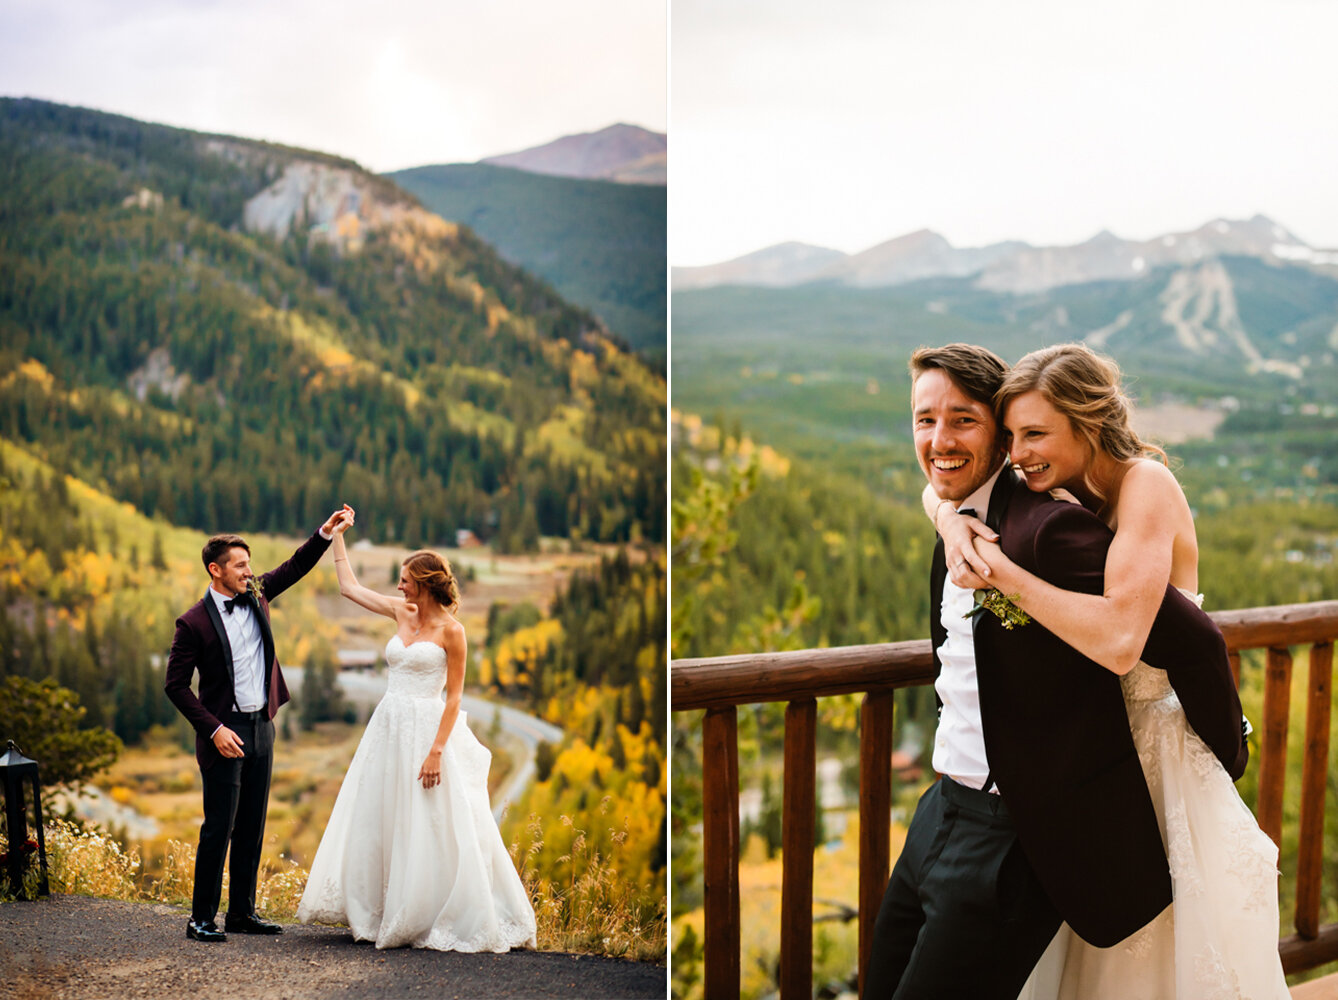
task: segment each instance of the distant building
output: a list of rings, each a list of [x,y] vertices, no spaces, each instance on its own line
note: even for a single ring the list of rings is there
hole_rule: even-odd
[[[340,649],[336,654],[340,670],[353,670],[360,671],[375,669],[380,659],[380,653],[375,650],[358,650]]]

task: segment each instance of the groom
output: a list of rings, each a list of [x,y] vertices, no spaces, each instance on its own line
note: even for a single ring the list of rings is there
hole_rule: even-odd
[[[345,515],[342,507],[280,567],[255,578],[250,565],[250,551],[246,541],[236,534],[215,535],[203,546],[202,559],[211,581],[205,596],[178,619],[166,670],[165,693],[196,730],[196,755],[202,773],[204,817],[195,867],[192,912],[186,936],[204,942],[226,941],[226,933],[279,934],[282,927],[257,918],[254,904],[271,772],[275,713],[290,697],[279,666],[269,619],[270,603],[315,567]],[[215,924],[228,845],[231,849],[229,903],[223,931]],[[196,670],[200,676],[198,697],[190,687]]]
[[[1102,948],[1116,944],[1154,918],[1172,901],[1168,864],[1116,675],[1089,660],[1034,622],[1009,630],[990,612],[968,620],[974,595],[948,580],[940,539],[931,570],[931,632],[941,709],[933,756],[934,769],[944,776],[921,797],[877,917],[864,990],[865,999],[954,998],[1014,1000],[1063,919],[1085,940]],[[941,498],[978,515],[999,534],[1004,552],[1021,566],[1065,590],[1100,594],[1111,531],[1085,508],[1029,491],[1009,469],[991,401],[1007,370],[1001,359],[983,348],[956,344],[917,351],[911,360],[914,437],[921,468]],[[1190,722],[1234,779],[1243,773],[1246,757],[1240,709],[1221,634],[1207,616],[1170,586],[1141,658],[1166,670]]]

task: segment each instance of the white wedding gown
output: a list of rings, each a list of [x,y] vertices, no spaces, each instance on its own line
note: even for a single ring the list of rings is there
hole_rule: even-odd
[[[1261,829],[1219,761],[1190,727],[1165,672],[1140,663],[1121,679],[1132,732],[1166,847],[1175,902],[1141,930],[1111,948],[1089,946],[1064,924],[1025,986],[1019,1000],[1273,1000],[1289,998],[1278,952],[1277,847]]]
[[[301,922],[347,923],[355,939],[373,941],[378,949],[405,946],[465,952],[503,952],[515,947],[535,947],[536,922],[532,905],[490,811],[486,780],[492,756],[468,728],[464,711],[459,713],[442,754],[440,785],[426,790],[417,777],[441,723],[446,672],[446,651],[431,641],[404,644],[396,634],[387,644],[388,687],[371,717],[344,780],[314,860],[298,910]]]

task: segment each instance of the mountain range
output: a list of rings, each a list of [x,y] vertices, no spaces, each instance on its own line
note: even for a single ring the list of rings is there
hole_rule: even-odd
[[[203,530],[306,532],[341,498],[361,507],[359,522],[369,536],[436,545],[465,528],[507,550],[533,549],[542,535],[613,541],[664,537],[664,378],[625,348],[601,320],[504,258],[466,226],[441,218],[392,181],[330,154],[140,122],[124,117],[28,99],[0,99],[0,397],[0,437],[152,516]]]
[[[542,145],[511,153],[484,158],[481,163],[518,169],[540,174],[633,184],[665,185],[667,176],[667,140],[665,135],[636,126],[619,123],[594,132],[565,136]]]
[[[930,278],[971,278],[973,286],[988,291],[1023,294],[1100,281],[1133,281],[1160,267],[1191,266],[1222,256],[1250,257],[1273,264],[1303,266],[1338,277],[1338,253],[1310,247],[1281,225],[1262,215],[1246,220],[1216,219],[1190,232],[1168,234],[1141,241],[1123,239],[1104,231],[1079,245],[1036,248],[1022,241],[1008,241],[977,248],[957,248],[932,230],[922,230],[889,240],[856,254],[798,243],[780,244],[715,265],[673,268],[673,284],[676,291],[730,284],[782,287],[820,281],[865,288],[894,286]]]

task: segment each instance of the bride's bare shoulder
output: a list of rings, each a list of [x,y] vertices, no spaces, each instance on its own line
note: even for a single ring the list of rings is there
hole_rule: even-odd
[[[1152,459],[1135,459],[1130,461],[1120,486],[1121,500],[1128,499],[1161,501],[1184,500],[1183,490],[1175,476],[1167,466],[1160,462]]]

